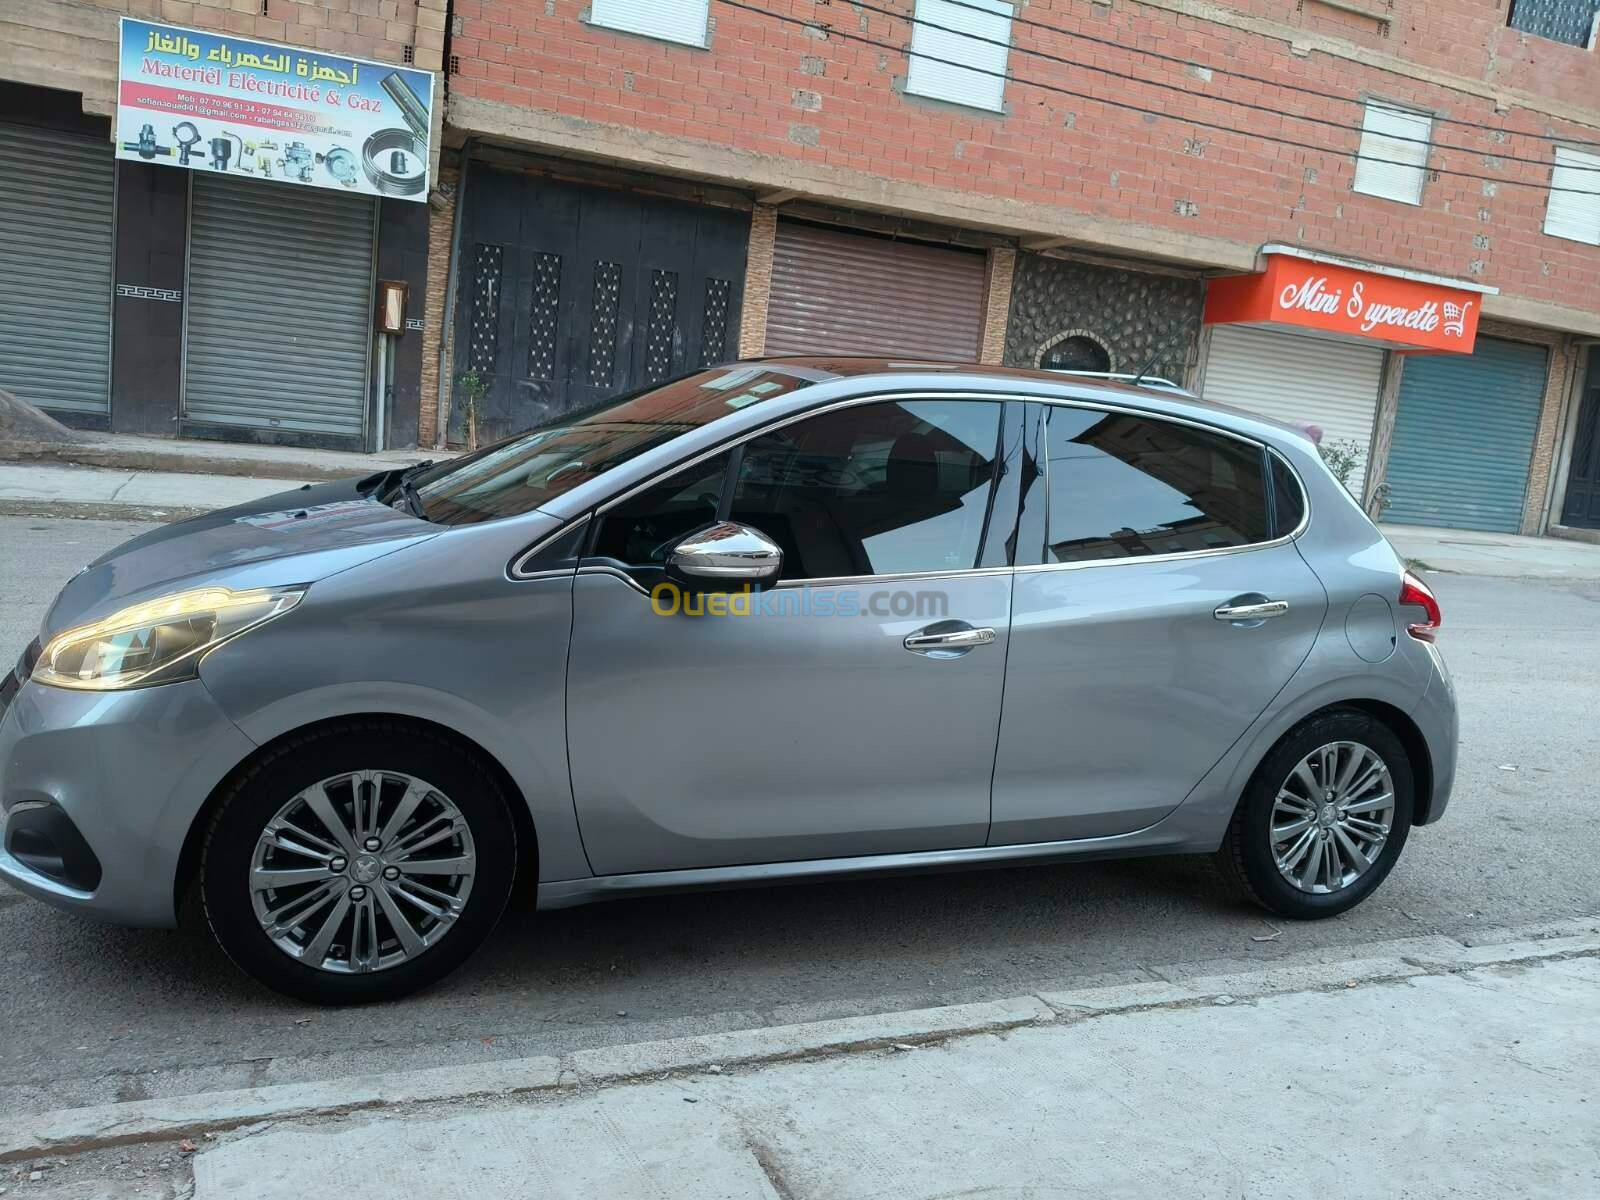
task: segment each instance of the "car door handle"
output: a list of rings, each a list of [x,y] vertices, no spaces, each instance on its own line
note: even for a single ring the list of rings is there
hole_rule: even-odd
[[[904,638],[903,645],[908,650],[919,653],[934,651],[966,650],[974,647],[992,644],[996,639],[996,630],[988,627],[970,627],[962,629],[931,633],[926,632],[909,635]]]
[[[1239,604],[1227,604],[1220,606],[1213,611],[1215,619],[1228,622],[1258,621],[1285,615],[1289,610],[1289,602],[1280,600],[1269,600],[1259,602]]]

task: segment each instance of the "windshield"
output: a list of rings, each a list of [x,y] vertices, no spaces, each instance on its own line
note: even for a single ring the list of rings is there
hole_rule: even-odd
[[[468,455],[435,466],[414,476],[415,496],[428,520],[445,525],[469,524],[527,512],[641,454],[735,410],[797,390],[811,381],[768,366],[740,366],[700,372],[619,396],[582,411],[565,413],[545,424]]]

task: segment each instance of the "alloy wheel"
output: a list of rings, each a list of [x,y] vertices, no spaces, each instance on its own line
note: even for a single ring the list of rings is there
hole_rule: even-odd
[[[478,861],[468,824],[456,804],[431,784],[401,771],[365,770],[329,777],[295,795],[282,806],[261,832],[250,866],[248,885],[256,918],[274,946],[305,965],[331,973],[360,974],[384,970],[412,960],[447,935],[467,904]]]
[[[1272,808],[1270,838],[1273,856],[1280,873],[1290,884],[1306,893],[1324,894],[1341,891],[1360,879],[1377,861],[1389,838],[1395,811],[1394,782],[1383,757],[1367,746],[1355,741],[1335,741],[1312,750],[1291,771],[1279,789]]]

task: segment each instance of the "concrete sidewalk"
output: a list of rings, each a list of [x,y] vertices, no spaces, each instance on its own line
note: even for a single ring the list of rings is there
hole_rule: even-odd
[[[1533,537],[1462,530],[1385,524],[1379,527],[1401,555],[1420,564],[1422,570],[1505,578],[1600,580],[1600,544],[1548,537]]]
[[[610,1087],[568,1087],[531,1099],[402,1109],[260,1128],[204,1143],[195,1163],[196,1200],[299,1200],[308,1195],[369,1194],[449,1200],[490,1196],[795,1200],[1095,1197],[1455,1196],[1489,1198],[1600,1195],[1600,958],[1600,940],[1586,952],[1363,983],[1334,969],[1302,976],[1298,990],[1261,993],[1262,977],[1142,985],[1039,997],[1039,1020],[946,1041],[883,1043],[818,1059],[696,1068]]]
[[[79,441],[50,441],[0,437],[0,462],[90,466],[142,473],[159,472],[223,476],[227,475],[300,481],[336,479],[367,474],[428,459],[453,458],[455,451],[416,449],[370,453],[87,432]]]
[[[295,489],[304,481],[276,478],[105,469],[82,466],[0,463],[0,515],[57,516],[144,520],[173,520]]]
[[[1600,916],[1454,939],[1435,934],[1261,961],[1223,960],[1149,968],[1112,985],[1040,991],[1010,999],[764,1027],[534,1057],[133,1101],[46,1113],[0,1115],[0,1157],[19,1197],[195,1196],[200,1200],[292,1200],[345,1193],[431,1200],[512,1196],[582,1200],[803,1200],[1114,1197],[1562,1197],[1600,1194]],[[374,1030],[406,1017],[403,1005],[370,1008]]]

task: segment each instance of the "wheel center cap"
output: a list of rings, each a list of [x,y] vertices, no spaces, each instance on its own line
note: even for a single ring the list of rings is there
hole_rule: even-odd
[[[1330,826],[1334,824],[1336,819],[1336,814],[1335,805],[1331,803],[1325,803],[1321,808],[1319,816],[1320,822],[1325,826]]]
[[[363,854],[353,860],[350,867],[350,876],[356,881],[363,884],[375,881],[381,873],[382,863],[376,855],[368,854]]]

